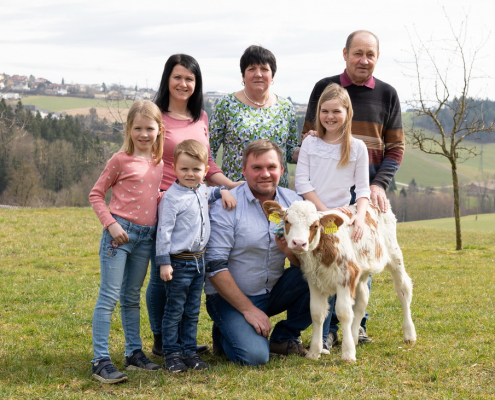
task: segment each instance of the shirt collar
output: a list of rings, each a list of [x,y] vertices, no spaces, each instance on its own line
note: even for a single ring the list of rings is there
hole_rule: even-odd
[[[247,183],[247,182],[243,184],[245,192],[246,198],[249,202],[255,202],[259,200],[255,197]],[[274,201],[280,202],[279,201],[279,189],[277,185]]]
[[[341,86],[345,88],[354,84],[349,77],[345,69],[344,71],[340,76],[340,80]],[[375,89],[375,80],[373,76],[369,76],[371,77],[362,85],[355,85],[358,86],[365,86],[371,89]]]
[[[176,186],[179,190],[184,191],[191,191],[189,192],[196,191],[201,185],[202,184],[198,184],[196,188],[191,188],[180,185],[178,179],[176,179],[175,183],[174,181],[174,186]]]

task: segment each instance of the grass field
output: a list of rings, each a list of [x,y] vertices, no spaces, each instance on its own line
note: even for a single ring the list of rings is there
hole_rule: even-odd
[[[60,399],[118,398],[175,399],[368,399],[476,399],[495,398],[495,350],[493,345],[495,328],[494,286],[495,232],[491,230],[465,230],[464,239],[467,250],[456,253],[453,230],[400,224],[397,236],[404,252],[406,267],[415,284],[412,311],[419,340],[415,346],[404,345],[401,339],[401,312],[387,271],[374,277],[369,308],[370,317],[368,332],[375,342],[357,347],[357,363],[342,364],[339,345],[318,361],[308,361],[298,357],[276,358],[260,368],[240,367],[210,353],[203,358],[212,365],[210,370],[189,372],[177,376],[163,371],[157,373],[129,372],[129,382],[118,385],[103,385],[91,379],[89,362],[92,357],[91,322],[99,284],[98,246],[101,227],[92,210],[86,209],[0,209],[0,286],[0,398],[25,399],[39,398]],[[111,334],[111,353],[118,368],[123,368],[123,333],[118,312],[113,319]],[[211,345],[211,322],[202,306],[197,341]],[[145,351],[150,354],[152,339],[143,298],[141,313],[141,328]],[[310,329],[302,337],[305,346],[309,344]]]
[[[22,103],[25,105],[33,105],[38,107],[47,109],[54,112],[58,112],[77,108],[96,107],[101,107],[105,106],[105,100],[101,99],[88,99],[71,97],[53,96],[27,96],[22,99]]]
[[[472,215],[461,217],[461,229],[464,230],[495,232],[495,214],[480,214],[478,215]],[[455,222],[454,218],[441,218],[443,219],[438,219],[408,222],[402,223],[399,225],[410,227],[427,227],[437,229],[451,230],[453,233],[455,229]]]

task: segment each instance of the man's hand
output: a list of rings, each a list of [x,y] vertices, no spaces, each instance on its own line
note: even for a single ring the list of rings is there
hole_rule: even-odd
[[[261,310],[253,305],[249,310],[243,313],[244,317],[248,323],[252,325],[255,329],[258,334],[268,338],[272,327],[269,317]]]
[[[310,136],[317,137],[318,135],[317,131],[313,130],[310,130],[304,134],[302,138],[302,142],[307,136]]]
[[[115,222],[108,226],[108,231],[113,238],[117,243],[118,245],[122,245],[128,242],[129,242],[129,238],[126,232],[118,222]]]
[[[387,212],[388,210],[388,199],[387,199],[385,191],[380,187],[376,185],[372,185],[370,186],[371,194],[371,202],[374,206],[378,206],[382,212]]]

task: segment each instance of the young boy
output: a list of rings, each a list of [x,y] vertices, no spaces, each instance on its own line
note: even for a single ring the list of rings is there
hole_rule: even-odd
[[[164,367],[172,372],[182,372],[188,369],[207,369],[209,365],[202,361],[196,352],[196,342],[197,326],[204,279],[204,251],[210,235],[210,224],[207,205],[222,197],[223,206],[231,210],[236,206],[236,200],[225,187],[206,187],[202,182],[208,170],[208,152],[206,146],[195,140],[185,140],[177,145],[174,152],[174,162],[172,167],[178,179],[166,192],[159,206],[156,247],[156,264],[160,266],[160,276],[165,282],[167,296],[162,327],[163,337]]]

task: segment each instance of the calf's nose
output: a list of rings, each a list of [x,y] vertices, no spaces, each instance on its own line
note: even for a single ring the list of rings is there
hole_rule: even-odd
[[[307,242],[302,240],[293,239],[291,242],[292,247],[291,245],[293,251],[306,251],[307,249]]]

